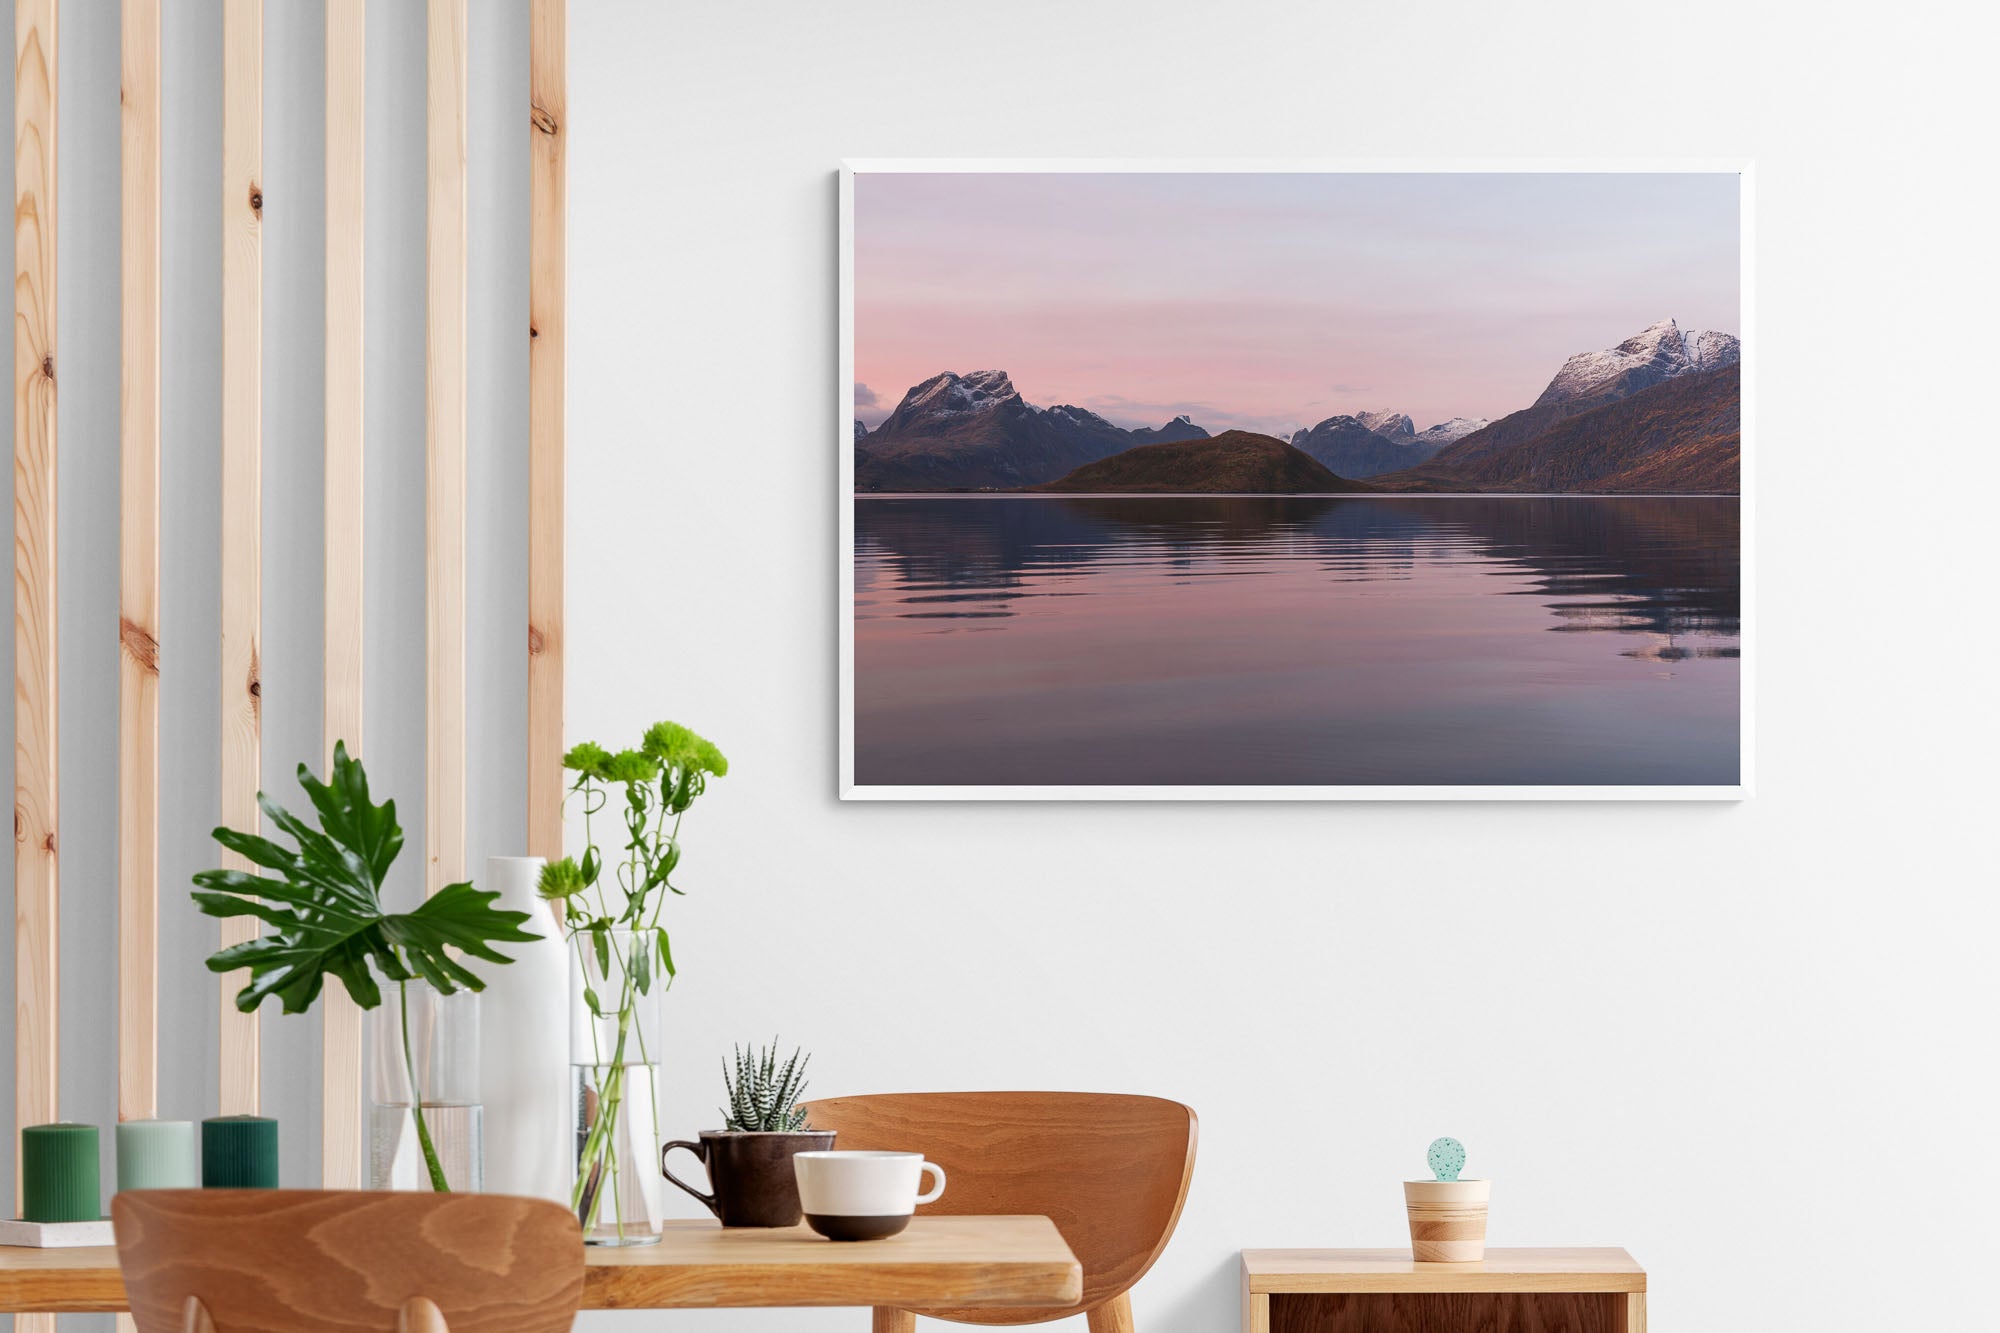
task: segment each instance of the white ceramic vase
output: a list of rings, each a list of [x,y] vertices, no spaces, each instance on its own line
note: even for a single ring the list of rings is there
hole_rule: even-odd
[[[535,943],[501,945],[514,962],[480,969],[487,984],[482,996],[485,1192],[546,1198],[568,1205],[573,1169],[569,1108],[568,958],[555,915],[536,891],[544,860],[538,857],[489,857],[483,888],[500,893],[498,908],[531,913],[526,929],[543,934]]]

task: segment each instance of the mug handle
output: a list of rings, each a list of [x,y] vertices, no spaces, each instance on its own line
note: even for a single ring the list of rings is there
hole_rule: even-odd
[[[675,1149],[685,1149],[697,1157],[706,1169],[706,1158],[703,1145],[697,1141],[673,1141],[664,1145],[661,1151],[661,1170],[665,1179],[700,1202],[720,1219],[720,1211],[718,1201],[714,1195],[702,1192],[675,1176],[666,1165],[667,1156]]]
[[[916,1197],[915,1203],[919,1205],[931,1203],[940,1198],[946,1188],[946,1175],[942,1168],[935,1163],[925,1160],[920,1164],[920,1171],[933,1172],[936,1178],[934,1188]]]

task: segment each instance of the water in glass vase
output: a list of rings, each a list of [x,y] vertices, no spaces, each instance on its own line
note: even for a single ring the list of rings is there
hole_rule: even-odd
[[[479,1085],[479,1010],[477,994],[466,989],[445,995],[420,982],[383,981],[383,1003],[369,1014],[369,1186],[374,1189],[431,1190],[437,1188],[424,1137],[449,1191],[479,1191],[483,1186],[483,1101]],[[413,1103],[424,1107],[421,1131],[411,1111]]]
[[[409,1105],[371,1104],[369,1114],[369,1188],[380,1190],[429,1190],[433,1188]],[[483,1106],[479,1104],[439,1105],[425,1104],[425,1123],[450,1190],[478,1192],[484,1188],[483,1155]]]
[[[661,1172],[657,1079],[662,1048],[659,1002],[665,987],[651,982],[661,975],[653,932],[612,931],[597,939],[573,938],[571,1004],[572,1129],[574,1134],[576,1173],[572,1183],[572,1201],[588,1245],[652,1244],[659,1239],[663,1218],[664,1181]]]
[[[577,1211],[588,1244],[617,1246],[651,1244],[659,1240],[663,1219],[663,1185],[660,1170],[656,1085],[657,1063],[633,1063],[616,1066],[573,1064],[573,1113],[579,1174],[576,1184]],[[602,1112],[608,1103],[619,1108],[607,1118]]]

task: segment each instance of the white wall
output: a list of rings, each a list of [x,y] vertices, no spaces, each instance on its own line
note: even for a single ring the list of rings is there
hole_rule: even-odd
[[[1974,1323],[1978,1259],[1999,1241],[1989,1136],[1994,1021],[1992,813],[1992,551],[1981,489],[1997,482],[1987,327],[1995,297],[1984,71],[1992,18],[1947,23],[1933,7],[1539,4],[769,2],[705,5],[578,0],[572,29],[571,735],[615,741],[664,714],[717,738],[736,767],[691,817],[676,943],[671,1124],[689,1130],[714,1121],[717,1052],[776,1030],[815,1049],[816,1091],[1045,1086],[1151,1091],[1188,1100],[1203,1115],[1202,1153],[1179,1237],[1135,1294],[1141,1327],[1178,1333],[1234,1327],[1236,1250],[1245,1246],[1395,1244],[1402,1226],[1398,1186],[1436,1133],[1458,1134],[1496,1184],[1495,1244],[1623,1243],[1650,1267],[1661,1330],[1910,1329]],[[833,799],[836,516],[835,168],[841,156],[1635,155],[1756,157],[1758,794],[1740,806],[842,806]],[[687,1330],[856,1329],[858,1314],[680,1316]],[[1913,1283],[1898,1268],[1955,1255]]]
[[[1234,1326],[1234,1254],[1241,1246],[1394,1244],[1402,1224],[1396,1186],[1436,1133],[1457,1133],[1498,1186],[1494,1243],[1624,1243],[1651,1268],[1660,1329],[1919,1328],[1973,1322],[1982,1259],[2000,1239],[1989,1128],[1994,1048],[1992,778],[1992,528],[1979,492],[1996,483],[1986,324],[1995,300],[1984,68],[1994,22],[1832,5],[909,3],[572,3],[571,735],[613,740],[669,715],[715,736],[737,766],[689,822],[668,1124],[677,1133],[713,1123],[719,1053],[776,1030],[815,1049],[816,1091],[1031,1086],[1146,1090],[1186,1099],[1203,1114],[1202,1156],[1180,1236],[1136,1296],[1143,1328],[1183,1333]],[[1634,155],[1754,155],[1758,159],[1758,795],[1742,806],[839,806],[834,791],[835,463],[834,167],[842,155]],[[62,525],[65,1114],[113,1119],[115,1012],[105,974],[113,912],[116,436],[115,4],[64,3]],[[216,1086],[211,924],[170,903],[212,852],[216,808],[218,0],[175,0],[167,27],[163,706],[163,1113],[209,1115]],[[523,425],[525,4],[474,6],[472,856],[518,849]],[[422,845],[422,7],[379,0],[371,6],[369,762]],[[283,0],[267,7],[266,784],[277,791],[318,747],[319,5]],[[266,1022],[266,1103],[284,1119],[288,1179],[316,1178],[318,1023]],[[686,1330],[855,1330],[858,1313],[675,1315]],[[11,1034],[0,1024],[0,1095],[11,1105]],[[635,1313],[588,1320],[602,1329],[665,1326]]]

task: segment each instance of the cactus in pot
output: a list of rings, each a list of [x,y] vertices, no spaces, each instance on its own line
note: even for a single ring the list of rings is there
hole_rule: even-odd
[[[778,1066],[776,1045],[757,1051],[735,1046],[733,1069],[726,1063],[724,1073],[729,1105],[723,1110],[725,1131],[737,1133],[794,1132],[806,1129],[807,1112],[796,1105],[805,1088],[804,1072],[811,1057],[796,1049],[782,1066]]]
[[[833,1147],[834,1132],[809,1129],[807,1111],[797,1104],[805,1089],[805,1070],[810,1057],[798,1049],[780,1063],[775,1040],[770,1048],[734,1048],[734,1062],[724,1061],[726,1103],[723,1129],[702,1132],[697,1141],[670,1142],[663,1153],[662,1169],[668,1181],[702,1202],[727,1226],[782,1227],[796,1225],[802,1216],[792,1158],[801,1151],[823,1151]],[[665,1155],[678,1147],[699,1156],[707,1170],[711,1190],[702,1192],[665,1169]]]

